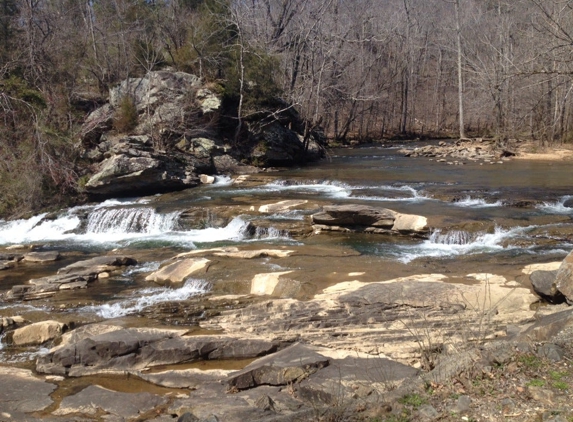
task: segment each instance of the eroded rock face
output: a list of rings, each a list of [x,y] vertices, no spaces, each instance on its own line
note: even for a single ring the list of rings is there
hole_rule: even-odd
[[[218,126],[222,103],[217,91],[196,76],[182,72],[164,71],[153,71],[140,78],[129,78],[110,90],[109,103],[92,112],[87,118],[81,132],[82,144],[86,148],[84,156],[94,164],[94,172],[84,185],[86,193],[100,198],[142,194],[162,193],[198,186],[201,174],[207,175],[231,173],[244,174],[259,172],[256,166],[289,165],[321,158],[324,153],[321,145],[325,139],[314,131],[307,142],[303,141],[295,130],[301,131],[302,122],[296,111],[262,112],[259,118],[264,120],[263,125],[256,118],[244,123],[245,132],[239,148],[227,142],[233,135]],[[125,112],[125,101],[133,108],[132,127],[119,133],[113,127]]]

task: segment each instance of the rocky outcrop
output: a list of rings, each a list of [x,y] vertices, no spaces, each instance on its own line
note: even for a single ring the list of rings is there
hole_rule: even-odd
[[[322,158],[323,150],[320,144],[325,140],[317,133],[312,132],[306,144],[291,127],[301,127],[300,117],[295,112],[265,113],[244,123],[245,132],[239,146],[225,141],[234,137],[234,131],[224,132],[223,127],[230,127],[237,122],[219,125],[222,102],[216,88],[205,83],[195,75],[170,71],[148,72],[143,78],[130,78],[110,90],[109,103],[91,113],[82,128],[81,139],[85,149],[84,157],[93,163],[92,173],[82,186],[88,194],[101,197],[112,197],[173,191],[197,186],[200,180],[199,176],[233,172],[243,174],[259,171],[255,166],[286,165]],[[128,127],[118,127],[118,121],[125,119],[126,107],[131,111]]]
[[[222,329],[233,334],[242,332],[264,337],[269,335],[279,339],[298,337],[311,344],[320,345],[328,344],[333,349],[343,349],[375,354],[381,353],[408,364],[420,353],[421,344],[431,347],[461,347],[471,339],[492,337],[505,330],[506,325],[528,320],[531,314],[530,305],[538,300],[528,289],[500,284],[485,281],[472,285],[457,285],[442,282],[448,277],[428,274],[424,276],[370,283],[351,281],[332,286],[310,300],[274,299],[252,304],[243,309],[240,313],[230,310],[201,323],[203,327],[210,329]]]
[[[118,270],[126,266],[136,265],[137,261],[133,258],[122,256],[102,256],[74,263],[59,269],[56,275],[48,276],[36,279],[32,279],[25,285],[15,285],[6,294],[5,299],[10,301],[17,300],[35,300],[50,297],[62,290],[70,290],[87,288],[88,284],[98,279],[101,275]]]
[[[51,350],[49,354],[38,358],[36,368],[37,372],[73,376],[81,376],[100,373],[142,370],[148,367],[204,360],[231,359],[242,359],[262,356],[277,350],[279,343],[265,340],[244,337],[240,338],[224,336],[200,336],[184,337],[185,331],[136,328],[119,328],[86,337],[84,329],[76,338],[71,333],[64,345]]]
[[[467,161],[481,161],[487,163],[498,163],[503,158],[515,156],[517,154],[510,149],[500,147],[495,142],[482,139],[474,140],[460,140],[453,142],[440,141],[438,145],[428,145],[420,147],[406,148],[399,150],[407,157],[429,157],[437,161],[452,164],[463,164]]]
[[[355,204],[348,204],[346,205],[336,205],[324,206],[322,212],[312,215],[312,221],[314,225],[315,232],[323,230],[332,231],[356,231],[372,233],[389,234],[409,234],[424,235],[428,233],[427,218],[420,216],[403,214],[387,209]]]

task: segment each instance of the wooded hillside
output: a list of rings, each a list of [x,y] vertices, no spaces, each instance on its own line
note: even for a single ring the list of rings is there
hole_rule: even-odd
[[[543,144],[569,141],[573,136],[573,0],[249,0],[240,2],[229,0],[0,0],[0,215],[30,209],[61,198],[76,188],[77,133],[86,114],[104,102],[110,89],[126,78],[141,76],[152,70],[171,69],[192,73],[220,87],[226,111],[236,122],[235,135],[240,143],[241,121],[281,98],[298,109],[309,130],[321,126],[330,138],[342,143],[350,139],[377,139],[395,136],[491,136],[503,140],[515,137],[533,139]]]

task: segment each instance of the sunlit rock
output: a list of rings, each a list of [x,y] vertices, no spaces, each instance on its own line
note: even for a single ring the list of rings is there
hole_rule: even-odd
[[[193,274],[207,269],[211,261],[205,258],[187,258],[189,259],[184,259],[168,264],[157,271],[147,276],[146,280],[162,284],[165,283],[173,282],[177,283],[182,282]]]
[[[14,330],[12,337],[12,343],[17,346],[28,345],[40,345],[61,335],[66,325],[57,321],[50,320],[48,321],[43,321],[31,324]]]
[[[566,299],[569,304],[573,304],[573,252],[572,250],[563,261],[558,269],[556,277],[555,284],[560,293],[564,295]]]

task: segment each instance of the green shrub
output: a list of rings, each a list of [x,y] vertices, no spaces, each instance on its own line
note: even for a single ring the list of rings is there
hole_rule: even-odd
[[[115,130],[121,133],[126,133],[132,130],[137,126],[138,122],[138,115],[137,110],[135,104],[133,100],[130,96],[124,96],[120,101],[118,108],[116,109],[114,118],[113,122],[113,126]]]

